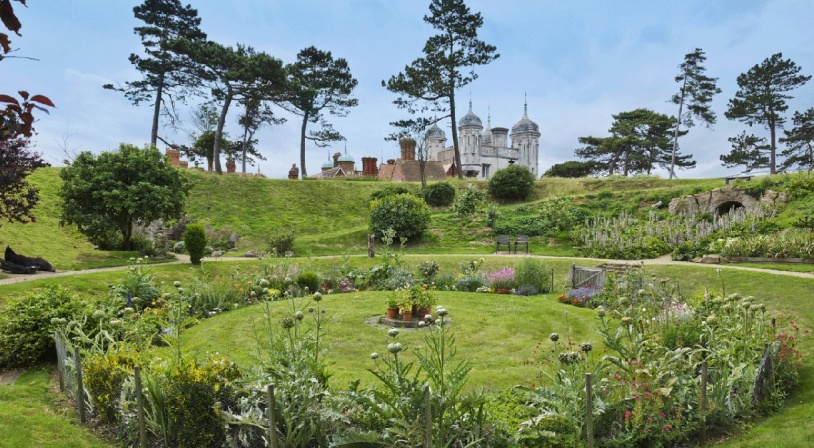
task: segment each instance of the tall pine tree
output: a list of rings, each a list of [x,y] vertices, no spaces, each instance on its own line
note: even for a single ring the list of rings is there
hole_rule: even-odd
[[[765,126],[770,132],[770,139],[768,153],[768,168],[772,174],[776,173],[777,163],[776,157],[777,129],[782,128],[786,118],[781,114],[788,109],[786,100],[793,97],[785,93],[805,84],[812,77],[798,74],[802,69],[790,59],[783,59],[782,53],[777,53],[766,59],[760,64],[754,66],[745,73],[738,76],[737,81],[739,89],[734,98],[729,100],[729,107],[725,114],[728,119],[741,121],[750,126],[757,124]],[[742,165],[755,167],[761,164],[744,158],[757,153],[753,151],[743,151],[733,145],[733,150],[724,161],[730,165],[737,161]]]
[[[499,57],[495,47],[478,39],[478,30],[483,24],[483,19],[480,13],[472,13],[463,0],[433,0],[429,7],[430,14],[424,16],[424,21],[440,32],[427,40],[423,49],[424,55],[405,67],[403,72],[391,77],[388,81],[382,81],[382,85],[392,92],[401,95],[393,102],[400,108],[405,109],[412,114],[429,111],[442,114],[440,118],[450,117],[456,172],[462,178],[461,161],[457,130],[455,96],[457,90],[478,78],[473,67],[487,64]],[[408,123],[401,122],[404,127],[411,127]]]
[[[696,119],[710,128],[716,121],[716,115],[710,106],[713,96],[721,92],[716,83],[717,79],[706,76],[706,68],[702,65],[706,60],[705,52],[697,47],[693,52],[686,54],[684,61],[679,67],[681,72],[675,77],[675,81],[681,84],[680,91],[671,97],[671,102],[679,106],[672,146],[671,160],[669,173],[671,180],[675,175],[676,155],[678,147],[678,140],[680,128],[682,123],[688,128],[694,127]]]
[[[794,168],[795,166],[808,171],[809,175],[814,168],[814,108],[811,108],[803,113],[795,112],[792,120],[794,125],[793,129],[784,131],[786,136],[780,139],[781,142],[786,144],[788,148],[780,154],[785,158],[782,166],[784,170]]]
[[[199,29],[200,21],[196,10],[189,5],[183,6],[179,0],[145,0],[143,4],[133,8],[135,17],[144,22],[144,26],[134,27],[134,32],[140,36],[144,49],[145,55],[131,54],[129,60],[143,75],[142,80],[126,82],[126,87],[115,87],[111,84],[106,84],[103,88],[121,91],[135,105],[152,100],[153,111],[150,144],[155,146],[158,139],[159,118],[163,115],[173,122],[177,120],[175,105],[176,101],[183,101],[190,90],[196,86],[197,79],[191,76],[184,68],[189,62],[185,56],[172,51],[170,43],[179,38],[197,41],[206,39],[206,34]]]

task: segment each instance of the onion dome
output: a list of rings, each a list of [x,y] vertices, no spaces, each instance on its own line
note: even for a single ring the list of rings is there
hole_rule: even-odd
[[[330,169],[334,167],[333,162],[330,160],[329,160],[324,163],[323,163],[321,168],[324,170],[326,169]]]
[[[511,134],[534,133],[539,134],[539,126],[534,122],[529,119],[527,113],[527,104],[524,104],[524,114],[520,121],[519,121],[512,127]]]
[[[338,162],[355,162],[354,158],[350,155],[346,153],[344,154],[338,158]]]
[[[425,138],[428,139],[446,139],[445,134],[445,133],[441,128],[437,126],[436,122],[427,132]]]
[[[469,106],[469,110],[467,114],[459,120],[459,128],[468,127],[477,127],[482,128],[482,121],[478,116],[473,113],[472,108],[472,103],[470,99]]]

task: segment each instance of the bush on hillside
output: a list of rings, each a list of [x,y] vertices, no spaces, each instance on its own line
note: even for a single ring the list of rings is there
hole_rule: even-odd
[[[435,182],[427,185],[422,191],[422,195],[425,201],[428,204],[432,206],[449,206],[455,200],[455,189],[449,182]]]
[[[407,188],[400,186],[388,186],[380,190],[373,192],[370,196],[371,201],[384,198],[388,196],[392,196],[402,194],[410,194],[410,192]]]
[[[399,194],[375,200],[371,204],[370,227],[371,232],[381,239],[387,229],[393,228],[396,240],[404,238],[411,241],[418,240],[429,227],[430,219],[430,214],[428,206],[424,201],[409,194]]]
[[[496,199],[507,201],[516,201],[525,200],[532,192],[535,180],[534,176],[525,166],[514,164],[504,169],[499,170],[488,180],[487,190],[490,195]]]
[[[184,241],[186,249],[190,255],[191,263],[194,265],[199,265],[204,255],[205,250],[207,246],[207,240],[205,231],[203,226],[199,224],[188,224],[184,233]]]
[[[460,217],[468,216],[474,213],[477,209],[477,207],[483,199],[483,193],[479,188],[471,187],[456,198],[452,205],[451,210]]]
[[[52,288],[27,297],[0,314],[0,368],[25,367],[40,362],[55,359],[54,344],[54,331],[58,326],[79,318],[86,309],[78,297],[63,289]],[[95,327],[95,323],[85,322],[89,328]]]
[[[267,241],[267,250],[272,256],[281,257],[288,253],[293,253],[293,247],[295,235],[292,229],[288,231],[272,235]]]

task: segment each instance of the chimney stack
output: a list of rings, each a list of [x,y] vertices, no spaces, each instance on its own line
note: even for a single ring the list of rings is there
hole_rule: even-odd
[[[416,141],[409,137],[404,137],[399,140],[400,145],[401,149],[401,161],[415,161],[415,155]]]
[[[299,168],[295,165],[297,164],[292,164],[292,166],[288,174],[288,179],[297,180],[299,176]]]
[[[363,176],[377,176],[378,172],[377,163],[377,158],[371,157],[362,157],[363,172]]]

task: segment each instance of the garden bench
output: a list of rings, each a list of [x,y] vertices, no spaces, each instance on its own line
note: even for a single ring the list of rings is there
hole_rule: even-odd
[[[514,244],[514,252],[516,253],[519,245],[521,246],[525,246],[525,250],[528,255],[529,251],[529,239],[528,235],[517,235]]]
[[[498,235],[497,241],[496,244],[496,253],[500,250],[501,246],[505,246],[507,252],[511,252],[511,240],[509,235]]]

